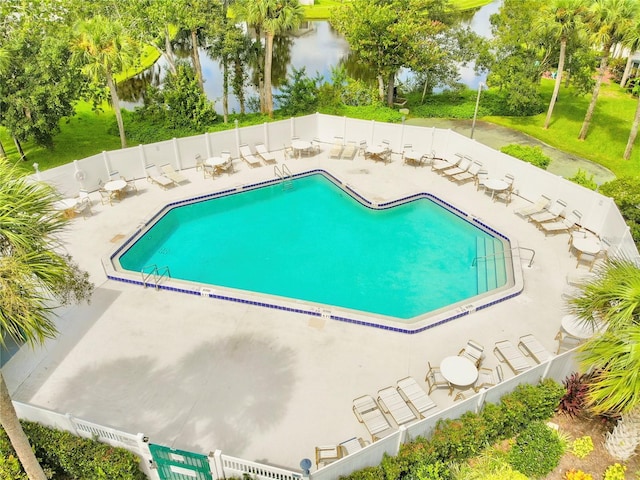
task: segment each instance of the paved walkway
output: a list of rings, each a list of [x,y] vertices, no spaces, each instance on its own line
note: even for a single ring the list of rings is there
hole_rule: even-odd
[[[561,151],[548,145],[533,137],[518,131],[487,122],[477,121],[474,131],[474,138],[479,142],[498,150],[505,145],[518,144],[541,147],[544,153],[553,160],[547,169],[552,173],[568,178],[573,177],[579,168],[593,175],[597,184],[602,184],[615,178],[613,172],[598,164],[572,154]],[[406,121],[407,125],[414,125],[450,129],[462,135],[469,137],[471,134],[472,120],[457,120],[434,118],[414,118]]]

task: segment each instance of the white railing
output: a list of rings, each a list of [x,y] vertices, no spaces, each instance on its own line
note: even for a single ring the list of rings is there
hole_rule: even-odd
[[[243,478],[247,475],[251,478],[281,480],[299,480],[303,478],[302,472],[295,472],[272,466],[258,463],[222,454],[220,450],[216,450],[210,460],[211,470],[215,479],[223,479],[235,476]]]

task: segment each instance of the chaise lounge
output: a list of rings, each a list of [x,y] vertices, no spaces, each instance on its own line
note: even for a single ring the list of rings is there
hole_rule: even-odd
[[[353,400],[353,411],[359,422],[363,424],[371,436],[372,442],[391,434],[394,430],[374,399],[369,395],[364,395]]]
[[[432,400],[424,389],[420,387],[416,380],[412,377],[406,377],[397,381],[397,390],[404,399],[418,414],[420,418],[424,418],[426,412],[432,409],[437,408],[437,404]]]
[[[494,353],[499,361],[506,363],[516,375],[529,369],[530,366],[526,358],[518,348],[509,340],[504,340],[495,343]]]
[[[405,400],[401,396],[396,388],[390,386],[378,391],[378,396],[377,400],[382,410],[393,418],[397,425],[402,425],[414,421],[418,419],[418,414],[412,410]]]

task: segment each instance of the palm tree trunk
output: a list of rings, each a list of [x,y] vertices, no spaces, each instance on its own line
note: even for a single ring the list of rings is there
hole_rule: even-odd
[[[565,60],[566,44],[567,43],[566,38],[562,37],[560,45],[560,50],[558,68],[556,77],[552,97],[548,109],[547,115],[545,120],[544,129],[548,129],[551,119],[554,107],[557,100],[559,91],[561,84]]]
[[[32,449],[28,439],[23,430],[18,418],[10,397],[7,386],[1,373],[0,374],[0,424],[5,431],[22,465],[25,472],[30,480],[48,480]]]
[[[173,49],[168,25],[165,25],[164,29],[165,51],[163,53],[168,63],[169,67],[171,73],[175,75],[177,71],[175,63],[175,57]]]
[[[3,145],[1,141],[0,142],[0,158],[6,158],[6,152]]]
[[[640,124],[640,96],[639,96],[634,118],[623,157],[625,160],[629,160],[632,152],[633,146],[635,142]]]
[[[245,113],[245,99],[243,87],[245,82],[243,81],[244,75],[243,66],[240,59],[237,58],[234,62],[234,76],[235,74],[234,82],[234,92],[239,102],[240,106],[240,112],[243,116]],[[235,88],[236,84],[239,88]]]
[[[603,56],[601,60],[600,69],[593,91],[591,101],[587,110],[583,124],[579,134],[578,139],[583,140],[586,138],[598,98],[600,88],[607,69],[610,49],[611,49],[611,45],[607,44],[604,49]]]
[[[110,71],[106,71],[106,76],[107,84],[110,92],[112,105],[115,114],[121,141],[121,147],[126,149],[126,136],[123,123],[122,114],[119,103],[119,98],[117,92],[116,87],[114,82]]]
[[[624,88],[628,80],[631,69],[632,63],[632,58],[631,54],[630,54],[627,59],[623,75],[620,82],[620,87]]]
[[[384,102],[385,97],[384,80],[382,76],[383,75],[377,75],[378,87],[379,96],[380,102]]]
[[[266,32],[266,45],[265,58],[264,81],[265,112],[271,117],[273,116],[272,82],[271,76],[272,72],[272,66],[273,46],[274,34],[270,32]]]
[[[225,54],[222,59],[223,73],[223,96],[222,100],[223,110],[223,120],[225,124],[228,123],[228,107],[229,85],[229,70],[228,65],[229,61],[227,56]]]
[[[611,456],[619,460],[626,461],[634,454],[636,449],[640,443],[640,407],[635,407],[631,412],[622,414],[621,417],[613,431],[606,436],[605,447]]]
[[[199,56],[197,30],[194,28],[191,32],[192,56],[193,63],[200,90],[204,93],[203,77],[201,64]]]

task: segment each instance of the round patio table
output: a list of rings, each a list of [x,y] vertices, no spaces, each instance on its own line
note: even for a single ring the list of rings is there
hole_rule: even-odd
[[[506,181],[499,179],[491,179],[491,178],[484,181],[483,184],[486,189],[491,190],[491,198],[493,199],[496,192],[500,192],[505,190],[510,186]]]
[[[582,237],[579,235],[574,235],[572,239],[572,245],[580,254],[584,253],[585,254],[594,255],[600,252],[601,248],[601,244],[599,239],[594,236],[590,236]]]
[[[205,164],[209,166],[214,167],[222,166],[225,162],[226,161],[224,158],[217,156],[212,156],[214,157],[210,157],[205,160]]]
[[[466,358],[461,356],[448,356],[443,359],[440,365],[440,370],[445,379],[449,381],[451,384],[462,387],[466,387],[471,385],[478,379],[478,371],[473,362]]]
[[[301,153],[310,149],[311,147],[311,142],[303,140],[297,139],[292,141],[291,145],[299,158],[301,154]]]
[[[574,315],[567,315],[562,318],[561,323],[562,329],[571,336],[578,339],[585,340],[590,338],[597,332],[604,330],[604,325],[600,323],[596,324],[594,329],[591,323],[588,323]]]

